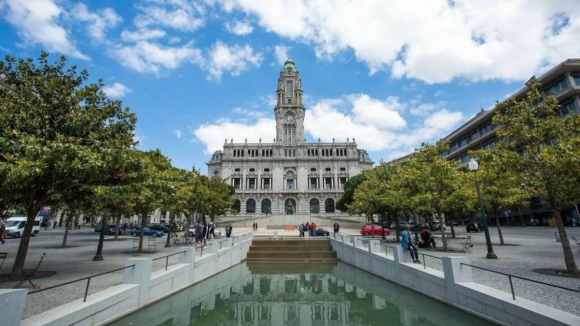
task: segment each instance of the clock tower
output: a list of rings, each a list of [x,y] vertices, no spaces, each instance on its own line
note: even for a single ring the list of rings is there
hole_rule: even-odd
[[[277,103],[274,110],[276,121],[276,143],[281,143],[285,145],[291,145],[302,144],[304,141],[304,127],[305,109],[302,103],[302,88],[300,75],[293,61],[289,57],[285,63],[278,79],[277,94]]]

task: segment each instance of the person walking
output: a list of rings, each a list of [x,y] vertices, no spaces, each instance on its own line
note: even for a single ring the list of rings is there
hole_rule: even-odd
[[[198,220],[195,226],[195,240],[196,244],[199,243],[201,243],[203,231],[203,227],[201,224],[200,220]]]
[[[316,236],[316,232],[317,226],[316,222],[312,222],[311,227],[312,231],[311,235],[312,233],[312,236]]]
[[[4,239],[6,238],[6,227],[3,220],[0,219],[0,242],[1,240],[2,244],[6,244],[5,243]]]
[[[340,226],[339,225],[337,222],[335,222],[333,227],[334,231],[334,237],[336,240],[336,236],[339,231]]]
[[[231,223],[228,223],[225,229],[227,239],[228,238],[232,235],[231,234],[233,229],[231,225]]]
[[[304,223],[301,223],[298,228],[299,230],[299,235],[300,237],[304,237]]]
[[[401,235],[402,235],[401,246],[405,249],[410,251],[410,254],[412,259],[414,263],[420,263],[420,261],[418,258],[418,252],[416,246],[413,245],[412,242],[410,230],[411,228],[409,224],[405,222],[403,231]]]

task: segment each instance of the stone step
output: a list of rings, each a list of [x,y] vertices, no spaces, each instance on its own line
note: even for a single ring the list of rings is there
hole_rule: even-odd
[[[266,251],[272,252],[273,251],[290,252],[319,251],[332,251],[332,247],[328,244],[322,244],[308,245],[304,244],[294,245],[279,245],[275,246],[267,245],[269,246],[263,245],[253,245],[253,243],[250,247],[250,252],[257,251],[261,252]]]
[[[281,274],[303,274],[307,273],[314,274],[330,274],[332,270],[337,264],[337,262],[333,260],[321,260],[314,264],[310,261],[306,262],[296,261],[291,264],[286,264],[286,260],[278,260],[272,261],[265,259],[256,259],[248,261],[247,265],[252,274],[264,275]]]
[[[332,251],[309,251],[305,252],[289,251],[265,251],[263,252],[249,251],[246,259],[260,259],[297,260],[305,260],[320,259],[327,260],[332,259],[336,260],[337,258],[336,252]]]
[[[292,239],[280,239],[276,240],[264,239],[265,240],[259,239],[255,239],[252,241],[252,245],[259,246],[281,246],[304,245],[311,245],[330,244],[330,241],[327,239],[306,240]]]
[[[254,262],[269,263],[267,264],[274,263],[279,263],[283,264],[289,262],[295,263],[296,262],[301,262],[306,263],[315,262],[319,263],[320,262],[336,262],[339,260],[336,258],[247,258],[248,263],[249,262]]]

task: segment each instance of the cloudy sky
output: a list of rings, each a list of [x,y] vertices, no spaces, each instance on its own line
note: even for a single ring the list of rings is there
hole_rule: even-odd
[[[273,111],[277,77],[285,59],[291,55],[301,73],[307,109],[305,128],[307,140],[342,141],[354,137],[361,148],[367,149],[374,161],[389,160],[409,153],[422,142],[432,142],[444,136],[480,111],[520,89],[526,80],[569,58],[580,57],[580,6],[578,0],[360,0],[134,0],[0,0],[0,54],[36,58],[42,49],[56,56],[64,54],[75,64],[88,70],[94,79],[103,78],[109,96],[123,100],[138,116],[136,136],[143,150],[159,148],[180,168],[196,167],[206,171],[205,164],[213,151],[219,150],[226,138],[237,142],[270,141],[275,137]]]

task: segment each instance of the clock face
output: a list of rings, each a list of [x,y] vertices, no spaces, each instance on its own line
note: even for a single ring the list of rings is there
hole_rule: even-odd
[[[286,119],[288,122],[292,122],[294,120],[294,116],[290,114],[286,116]]]

